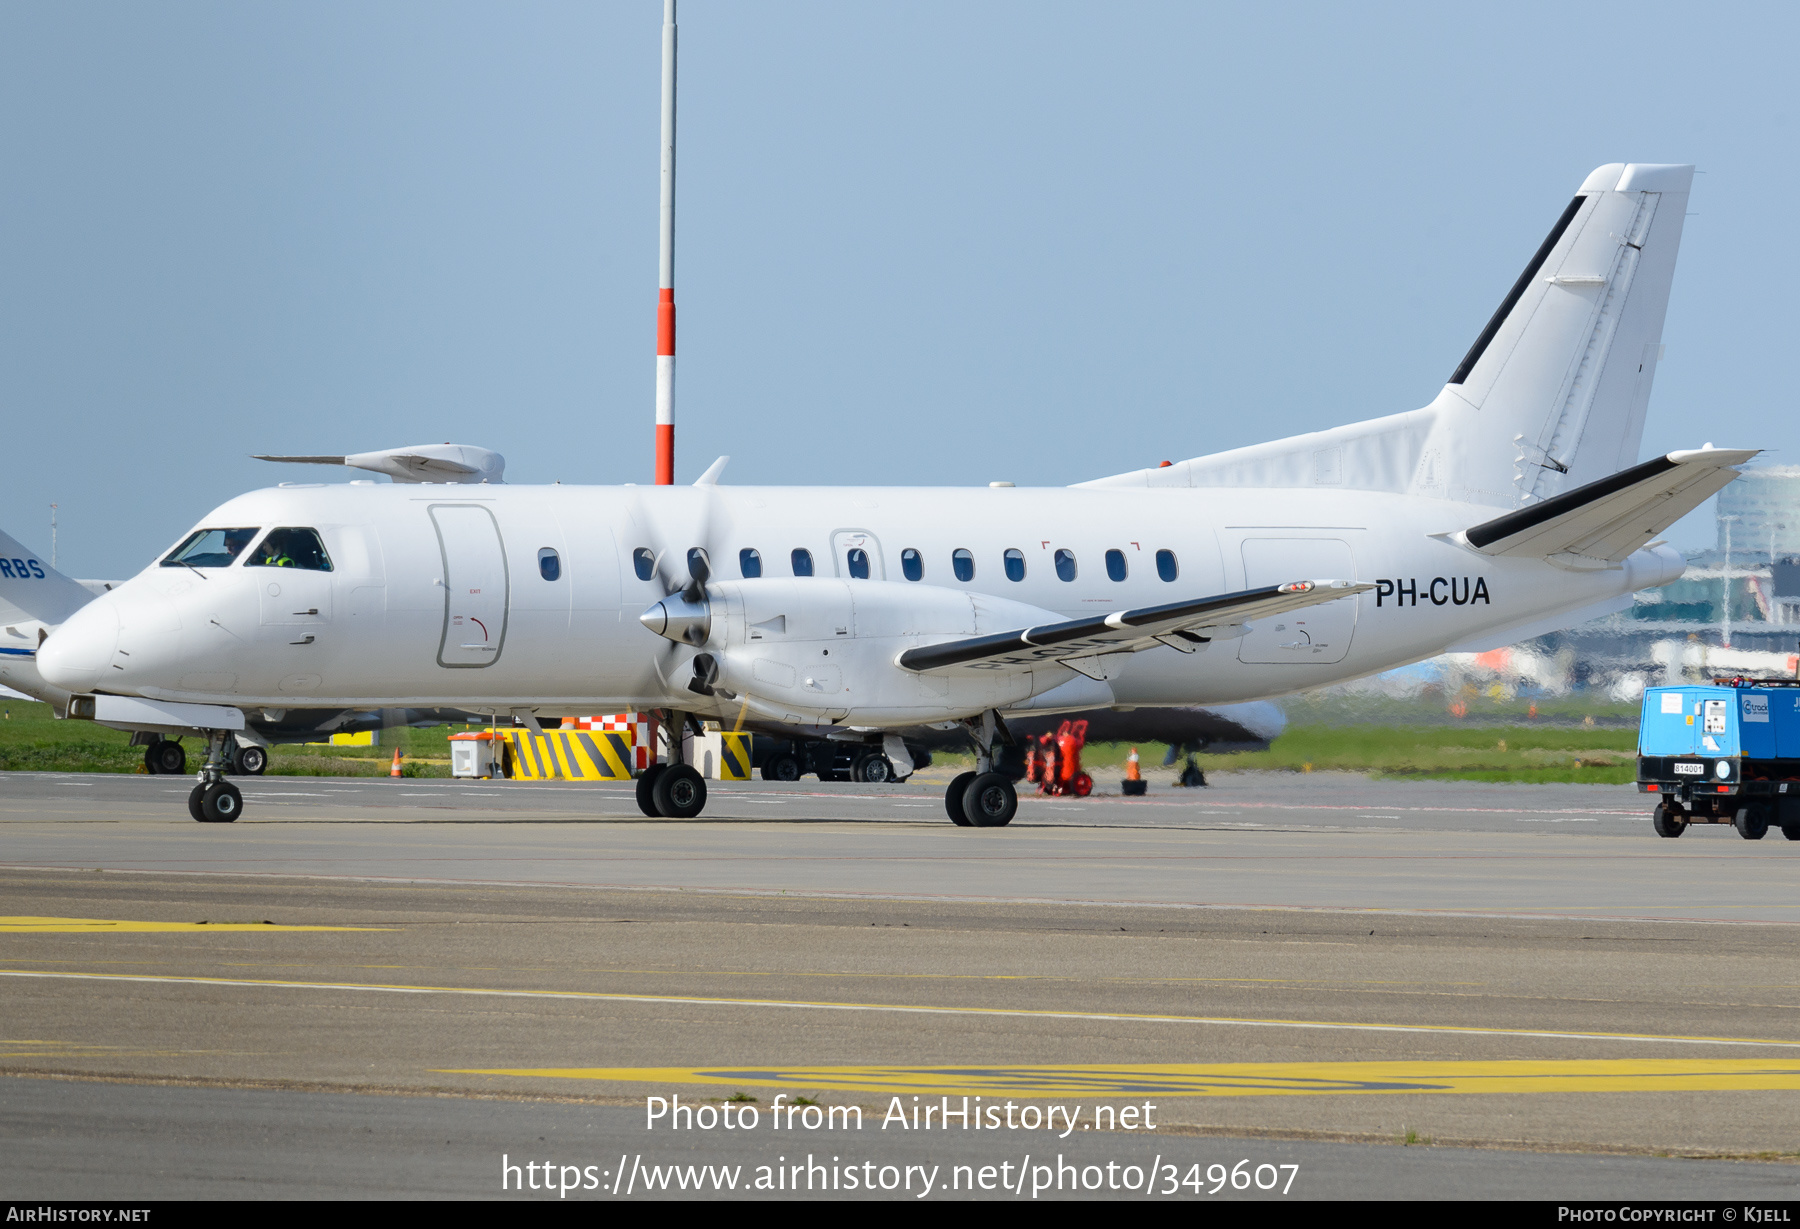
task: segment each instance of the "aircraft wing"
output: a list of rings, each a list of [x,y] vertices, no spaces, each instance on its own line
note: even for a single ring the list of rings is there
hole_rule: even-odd
[[[1048,661],[1062,664],[1092,677],[1106,678],[1105,669],[1091,660],[1114,654],[1134,653],[1164,645],[1189,653],[1210,640],[1242,635],[1241,624],[1359,594],[1375,586],[1348,581],[1306,580],[1222,595],[1135,609],[914,648],[899,654],[899,666],[920,673],[964,669],[1003,671],[1023,670]]]
[[[254,459],[284,463],[338,465],[386,474],[398,482],[498,483],[503,480],[505,461],[500,454],[484,448],[446,443],[441,445],[420,445],[347,455],[278,455],[254,454]]]
[[[1616,566],[1737,477],[1736,467],[1753,458],[1758,450],[1706,449],[1673,452],[1459,532],[1452,538],[1472,550],[1486,555],[1540,559],[1571,569],[1603,569]]]
[[[342,466],[347,464],[346,456],[280,455],[252,454],[252,458],[270,462],[308,464],[320,464]]]

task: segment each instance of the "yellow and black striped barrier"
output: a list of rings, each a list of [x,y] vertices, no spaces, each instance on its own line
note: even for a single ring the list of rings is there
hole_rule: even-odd
[[[696,740],[695,752],[696,766],[704,777],[720,780],[749,780],[751,775],[751,735],[747,733],[715,732]]]
[[[612,731],[565,729],[536,732],[521,727],[497,731],[507,744],[512,778],[531,780],[630,780],[632,776],[632,737],[630,731]]]

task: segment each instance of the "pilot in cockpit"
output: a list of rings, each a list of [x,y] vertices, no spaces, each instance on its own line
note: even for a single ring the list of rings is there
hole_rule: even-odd
[[[284,547],[282,539],[286,536],[278,531],[270,535],[261,545],[255,555],[249,562],[249,566],[294,567],[295,563]]]

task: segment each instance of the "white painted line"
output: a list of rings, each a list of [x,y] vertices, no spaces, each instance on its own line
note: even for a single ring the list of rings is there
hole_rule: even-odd
[[[516,990],[331,982],[321,983],[275,980],[0,970],[0,977],[187,985],[487,997],[500,997],[857,1012],[1156,1023],[1392,1033],[1477,1035],[1612,1042],[1617,1041],[1800,1049],[1800,1041],[1765,1039],[1495,1028],[1191,1016],[1144,1013],[1119,1013],[830,1002],[544,990]]]

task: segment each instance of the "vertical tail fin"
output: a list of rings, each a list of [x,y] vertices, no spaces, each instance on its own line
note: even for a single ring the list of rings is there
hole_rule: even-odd
[[[1435,421],[1412,484],[1415,492],[1490,504],[1516,505],[1543,500],[1636,463],[1693,171],[1688,165],[1613,164],[1594,170],[1568,205],[1434,403]]]
[[[58,626],[70,615],[93,599],[94,594],[78,582],[61,574],[9,535],[0,531],[0,613],[16,619],[40,622],[50,627]]]
[[[1631,467],[1638,455],[1693,171],[1688,165],[1610,164],[1590,173],[1430,407],[1091,481],[1080,486],[1224,486],[1391,491],[1506,507],[1535,503]]]

